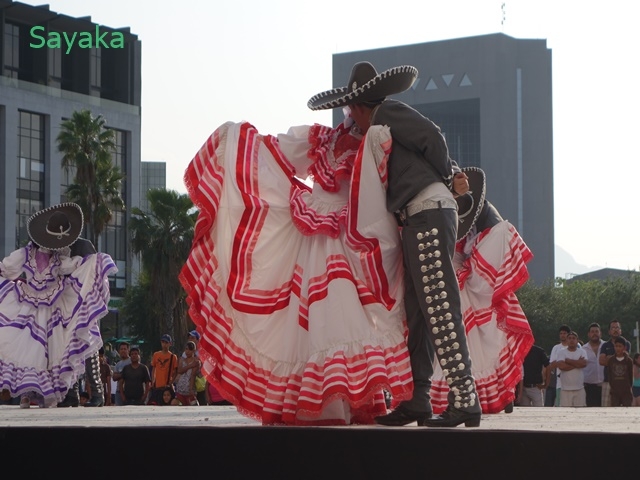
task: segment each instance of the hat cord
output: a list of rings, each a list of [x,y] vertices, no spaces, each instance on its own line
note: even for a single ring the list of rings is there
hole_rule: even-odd
[[[63,236],[70,236],[68,231],[72,230],[70,224],[69,227],[65,230],[64,231],[62,226],[58,227],[60,228],[60,232],[59,233],[54,231],[49,230],[48,226],[45,227],[46,232],[49,234],[54,236],[59,240],[63,238]]]

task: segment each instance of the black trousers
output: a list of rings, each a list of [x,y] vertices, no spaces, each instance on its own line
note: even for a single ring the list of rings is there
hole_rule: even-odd
[[[414,382],[413,398],[400,404],[406,409],[421,413],[431,411],[430,393],[434,356],[438,361],[449,384],[448,404],[461,410],[478,413],[481,409],[476,393],[474,380],[471,374],[471,363],[461,309],[459,288],[452,260],[454,255],[457,230],[457,210],[449,208],[436,208],[422,211],[404,220],[402,230],[403,259],[405,270],[405,305],[408,327],[408,346]]]
[[[601,397],[602,393],[602,389],[601,385],[593,384],[589,384],[585,383],[584,386],[586,394],[586,407],[602,407],[602,401]]]

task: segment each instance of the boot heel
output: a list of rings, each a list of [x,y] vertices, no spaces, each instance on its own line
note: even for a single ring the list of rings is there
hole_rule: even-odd
[[[465,420],[465,427],[479,427],[481,418],[479,417],[476,418],[467,420],[466,422]]]

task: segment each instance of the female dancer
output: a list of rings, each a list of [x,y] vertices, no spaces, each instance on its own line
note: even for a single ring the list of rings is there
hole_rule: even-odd
[[[41,397],[40,406],[49,406],[62,400],[70,387],[85,370],[84,360],[95,354],[102,345],[98,320],[108,313],[109,291],[108,276],[118,271],[110,256],[100,253],[90,255],[69,257],[69,247],[79,238],[83,225],[82,211],[77,204],[64,203],[37,212],[29,219],[27,227],[31,240],[26,246],[15,251],[0,262],[0,388],[7,388],[15,396],[37,395]],[[25,400],[21,406],[29,407],[29,402]]]
[[[514,227],[507,221],[503,219],[493,205],[485,199],[486,187],[485,176],[482,170],[474,167],[462,168],[469,181],[470,192],[458,198],[459,208],[459,220],[458,237],[454,261],[461,293],[461,304],[477,392],[484,413],[498,413],[514,400],[514,391],[522,376],[522,363],[534,341],[532,331],[515,293],[529,278],[526,264],[534,257]],[[448,388],[441,369],[436,366],[430,399],[435,413],[446,409]]]
[[[391,142],[387,127],[372,128],[364,140],[349,118],[336,129],[320,126],[294,127],[285,135],[262,137],[250,123],[226,123],[217,129],[192,161],[185,174],[185,182],[193,202],[200,209],[192,250],[180,277],[188,296],[191,316],[201,333],[200,352],[206,377],[242,413],[268,424],[330,424],[373,423],[373,417],[386,413],[383,388],[399,399],[411,397],[412,380],[405,338],[401,251],[395,218],[385,210],[386,163]],[[304,180],[314,182],[311,189]]]

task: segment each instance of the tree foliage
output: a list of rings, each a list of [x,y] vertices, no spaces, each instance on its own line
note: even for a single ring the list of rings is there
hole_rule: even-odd
[[[182,347],[189,329],[187,318],[186,296],[178,277],[180,272],[188,257],[193,239],[195,221],[198,216],[188,195],[164,189],[152,189],[147,194],[151,211],[144,212],[138,208],[133,208],[131,212],[132,216],[130,223],[132,252],[140,256],[142,271],[137,286],[129,288],[123,302],[125,306],[123,310],[134,333],[158,345],[160,336],[168,332],[174,339],[177,352]]]
[[[561,279],[538,286],[531,281],[524,285],[516,294],[532,328],[537,345],[541,346],[548,353],[558,341],[558,328],[565,323],[577,332],[581,341],[587,341],[588,326],[592,323],[600,323],[603,339],[607,340],[610,321],[617,319],[622,325],[623,334],[635,348],[634,335],[636,324],[640,319],[640,275],[631,275],[627,278],[582,281],[578,280],[568,282]]]
[[[124,202],[121,196],[121,186],[123,175],[112,162],[112,156],[115,150],[114,131],[107,128],[105,119],[100,115],[94,117],[88,109],[73,112],[71,119],[62,122],[60,131],[57,137],[58,149],[63,154],[62,165],[68,171],[74,170],[75,174],[72,182],[67,188],[66,193],[70,201],[77,203],[82,209],[87,230],[87,236],[96,246],[102,232],[112,217],[114,208],[124,208]]]

